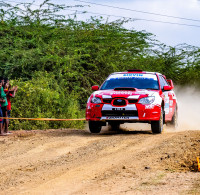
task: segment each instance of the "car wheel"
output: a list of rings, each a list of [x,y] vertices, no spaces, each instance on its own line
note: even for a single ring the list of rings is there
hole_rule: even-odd
[[[91,133],[100,133],[102,125],[101,126],[100,122],[96,121],[89,121],[89,129]]]
[[[171,128],[172,126],[175,130],[178,126],[178,112],[176,107],[174,113],[174,114],[171,121],[168,123]]]
[[[151,123],[151,127],[152,133],[157,134],[161,133],[163,129],[163,124],[164,118],[163,109],[161,106],[161,112],[159,121],[152,121]]]

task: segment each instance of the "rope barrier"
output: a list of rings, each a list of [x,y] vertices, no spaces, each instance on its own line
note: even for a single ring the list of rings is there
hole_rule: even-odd
[[[9,119],[14,120],[33,120],[48,121],[82,121],[87,120],[85,118],[77,119],[62,119],[48,118],[13,118],[5,117],[1,117],[0,119],[7,119],[11,120]]]

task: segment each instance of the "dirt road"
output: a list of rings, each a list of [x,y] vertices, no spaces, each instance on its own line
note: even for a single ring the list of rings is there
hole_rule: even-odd
[[[28,131],[15,131],[10,137],[0,137],[0,194],[60,194],[58,195],[67,194],[200,194],[200,172],[197,172],[196,157],[200,155],[200,131],[194,131],[172,132],[166,131],[160,135],[154,135],[149,131],[140,131],[136,130],[132,131],[124,129],[122,132],[118,133],[111,131],[105,130],[99,135],[90,134],[87,130],[78,130],[62,129],[64,130]]]

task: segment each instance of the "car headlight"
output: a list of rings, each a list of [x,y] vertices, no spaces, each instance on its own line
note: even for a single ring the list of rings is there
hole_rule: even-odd
[[[91,99],[91,103],[93,103],[97,104],[102,103],[100,98],[96,97],[94,97]]]
[[[138,103],[143,104],[151,104],[155,101],[155,97],[153,96],[148,96],[150,97],[141,98]]]

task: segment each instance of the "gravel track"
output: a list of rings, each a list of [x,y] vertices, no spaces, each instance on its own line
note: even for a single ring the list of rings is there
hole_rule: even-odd
[[[91,134],[86,130],[61,129],[57,130],[14,131],[12,135],[5,137],[0,137],[0,184],[1,194],[57,194],[61,195],[72,194],[200,194],[200,172],[197,172],[196,157],[200,155],[200,131],[182,131],[176,132],[170,131],[166,131],[159,135],[153,135],[150,131],[146,130],[141,131],[125,129],[118,133],[113,131],[104,130],[98,135]]]

